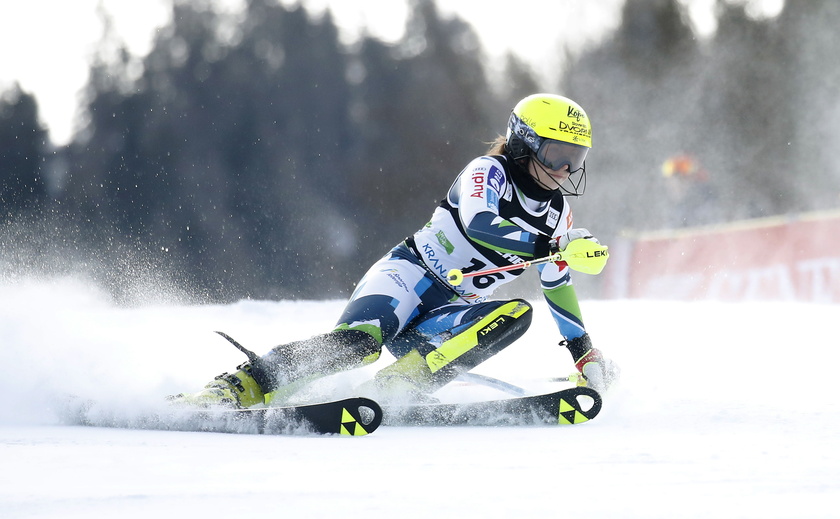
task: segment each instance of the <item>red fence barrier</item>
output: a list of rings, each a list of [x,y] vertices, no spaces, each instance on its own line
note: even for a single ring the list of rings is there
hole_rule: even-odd
[[[762,300],[791,300],[840,303],[840,211],[750,221],[713,228],[688,230],[644,235],[611,251],[611,261],[618,258],[608,290],[612,297],[685,300],[708,299],[727,301]]]

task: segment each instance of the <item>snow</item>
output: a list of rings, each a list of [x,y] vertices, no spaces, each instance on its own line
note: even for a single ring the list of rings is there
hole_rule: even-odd
[[[120,308],[82,278],[16,279],[0,284],[0,364],[5,369],[0,380],[0,516],[4,518],[174,518],[228,515],[282,517],[441,517],[734,518],[840,517],[836,499],[840,492],[840,412],[836,398],[839,306],[795,303],[746,303],[631,301],[583,301],[582,306],[593,340],[622,366],[622,382],[606,396],[604,410],[594,421],[574,427],[470,428],[384,427],[367,437],[259,436],[110,429],[61,425],[54,408],[66,393],[98,399],[116,409],[159,401],[167,394],[194,389],[245,359],[212,330],[224,330],[259,353],[282,341],[304,338],[330,328],[342,306],[341,302],[244,301],[229,305],[198,306],[155,302]],[[546,385],[545,378],[569,374],[573,365],[557,345],[556,331],[546,310],[536,301],[535,321],[527,335],[476,371],[534,388]],[[451,388],[448,396],[470,387]]]

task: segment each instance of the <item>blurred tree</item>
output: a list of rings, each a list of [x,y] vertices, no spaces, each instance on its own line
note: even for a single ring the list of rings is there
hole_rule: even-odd
[[[703,127],[715,130],[706,132],[708,141],[717,152],[706,164],[714,172],[726,176],[727,187],[722,192],[724,205],[729,208],[729,218],[743,218],[781,214],[796,209],[796,177],[788,174],[793,168],[789,145],[793,138],[791,121],[795,120],[796,105],[789,101],[797,87],[794,78],[779,73],[779,68],[793,65],[793,59],[775,20],[756,20],[748,16],[743,5],[720,3],[717,29],[709,50],[713,58],[707,65],[702,102],[705,109]]]
[[[345,158],[352,147],[348,103],[351,93],[346,76],[347,58],[338,40],[337,30],[329,14],[319,21],[310,21],[302,7],[286,10],[267,0],[252,0],[248,5],[248,18],[253,24],[247,32],[251,44],[237,46],[237,52],[246,51],[246,55],[233,55],[235,62],[254,64],[256,69],[247,78],[256,90],[249,108],[255,129],[247,165],[240,174],[257,176],[239,178],[236,206],[241,202],[255,216],[253,241],[270,246],[260,250],[259,261],[269,268],[269,279],[278,279],[288,294],[287,286],[295,291],[289,295],[311,296],[312,287],[327,291],[350,287],[344,275],[344,264],[352,253],[354,228],[344,223],[342,193],[345,181],[343,173]]]
[[[471,27],[462,20],[442,18],[431,0],[412,1],[406,37],[394,47],[366,37],[360,46],[357,65],[360,74],[354,123],[359,145],[349,187],[356,217],[364,231],[365,249],[369,250],[365,263],[385,252],[383,244],[392,245],[423,225],[457,174],[472,157],[482,154],[497,128],[502,128],[506,120],[490,121],[488,107],[496,103],[486,80],[479,43]]]
[[[504,135],[508,119],[513,108],[518,101],[527,96],[536,93],[553,91],[553,89],[537,80],[531,67],[521,58],[511,53],[507,53],[504,58],[503,65],[499,71],[491,72],[496,75],[490,78],[489,84],[496,87],[495,93],[499,99],[494,103],[490,103],[486,108],[492,126],[488,129],[491,131],[495,130],[498,135]]]
[[[791,134],[787,143],[782,144],[785,152],[790,155],[790,170],[786,172],[795,190],[797,209],[804,211],[840,207],[840,166],[832,153],[826,152],[837,139],[840,128],[840,70],[836,65],[836,54],[840,44],[840,33],[836,30],[840,22],[840,3],[831,1],[793,2],[788,0],[773,27],[779,32],[789,60],[781,64],[782,77],[786,79],[786,98],[783,102],[792,108],[791,119],[785,122]]]
[[[349,149],[345,101],[349,96],[344,75],[345,59],[330,17],[312,22],[301,7],[288,9],[268,0],[250,0],[233,39],[224,39],[226,20],[200,2],[179,2],[173,6],[173,24],[160,34],[152,52],[144,59],[142,75],[135,81],[126,81],[131,65],[123,53],[116,62],[100,62],[94,67],[89,95],[89,126],[74,145],[76,166],[69,195],[81,201],[82,211],[113,223],[116,234],[128,238],[140,236],[184,259],[200,285],[255,297],[295,296],[302,287],[313,285],[313,277],[330,285],[335,248],[329,248],[331,234],[340,228],[341,217],[327,201],[341,155]]]
[[[699,125],[703,109],[699,104],[702,77],[698,77],[698,66],[701,56],[682,4],[676,0],[635,0],[624,4],[620,27],[600,45],[582,53],[564,75],[560,90],[576,100],[589,112],[593,127],[593,149],[587,162],[587,188],[585,201],[575,205],[576,213],[587,221],[598,222],[608,235],[626,229],[653,229],[665,225],[670,209],[659,172],[663,161],[675,151],[700,147],[707,131]]]
[[[11,89],[0,95],[0,213],[3,219],[8,219],[25,210],[34,210],[46,200],[46,186],[42,171],[46,149],[47,132],[39,123],[37,100],[30,94],[22,91],[16,83]]]
[[[651,229],[671,225],[666,217],[671,210],[659,172],[666,157],[687,151],[699,159],[709,176],[708,184],[716,193],[717,222],[837,206],[840,190],[839,170],[820,148],[831,139],[840,119],[836,92],[837,72],[831,60],[839,39],[832,26],[840,17],[840,9],[831,2],[786,2],[780,17],[767,19],[750,16],[747,3],[719,0],[716,4],[718,28],[706,42],[696,39],[679,2],[668,0],[637,0],[625,4],[620,28],[600,45],[578,57],[566,77],[564,88],[585,106],[592,106],[595,148],[590,159],[590,184],[608,187],[590,191],[580,213],[592,212],[611,228]]]

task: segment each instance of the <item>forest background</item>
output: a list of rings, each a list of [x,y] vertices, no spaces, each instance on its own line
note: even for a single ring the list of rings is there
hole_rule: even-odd
[[[412,0],[404,38],[391,43],[366,35],[351,45],[341,43],[334,19],[268,0],[248,0],[242,13],[216,12],[205,3],[175,1],[171,23],[160,31],[148,56],[133,56],[113,32],[106,31],[94,59],[84,98],[84,123],[67,145],[55,146],[39,118],[37,97],[16,86],[0,93],[0,271],[5,279],[37,275],[80,274],[109,291],[117,301],[129,302],[138,287],[180,287],[179,297],[204,302],[262,299],[346,297],[370,263],[425,222],[459,171],[504,130],[510,109],[522,96],[541,91],[561,93],[578,101],[589,113],[595,130],[585,197],[572,201],[577,225],[588,227],[607,243],[625,233],[840,208],[840,169],[834,156],[840,130],[840,75],[835,54],[840,45],[840,3],[832,1],[788,1],[774,18],[751,18],[743,2],[717,0],[717,28],[711,35],[698,36],[679,0],[627,0],[619,26],[600,41],[567,58],[556,83],[537,76],[525,62],[513,55],[490,64],[472,27],[462,19],[442,16],[433,0]],[[674,197],[662,167],[670,157],[689,153],[702,170],[704,198],[691,201]],[[509,36],[529,45],[528,33],[512,24]],[[571,21],[557,30],[575,30]]]

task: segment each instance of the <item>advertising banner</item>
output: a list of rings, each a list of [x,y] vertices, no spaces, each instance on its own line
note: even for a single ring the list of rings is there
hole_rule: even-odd
[[[645,235],[624,245],[624,252],[628,254],[623,265],[617,266],[623,280],[612,280],[613,296],[623,297],[683,300],[711,299],[724,301],[787,300],[840,303],[840,213],[820,213],[787,218],[762,219],[714,228]]]

